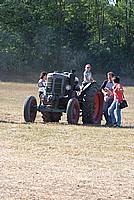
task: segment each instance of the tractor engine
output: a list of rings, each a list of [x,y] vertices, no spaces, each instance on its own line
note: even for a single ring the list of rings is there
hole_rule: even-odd
[[[67,105],[68,99],[74,94],[75,96],[75,91],[78,90],[78,84],[76,80],[78,78],[76,78],[74,73],[64,72],[65,73],[55,72],[53,73],[48,73],[47,78],[46,96],[44,98],[44,105],[50,105],[54,107],[62,108],[66,108],[66,103]],[[77,88],[76,86],[77,84]]]

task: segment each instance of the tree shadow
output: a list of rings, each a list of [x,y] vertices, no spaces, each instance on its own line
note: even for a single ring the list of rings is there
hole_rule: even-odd
[[[134,125],[129,125],[117,127],[107,127],[104,125],[100,125],[104,128],[108,128],[117,129],[134,129]]]
[[[12,121],[4,120],[0,120],[0,124],[1,123],[14,124],[23,124],[23,122]]]
[[[100,124],[102,125],[98,124],[81,124],[83,123],[79,124],[81,123],[75,125],[73,124],[69,124],[66,122],[62,122],[58,123],[55,123],[61,125],[74,126],[89,127],[103,128],[107,128],[110,129],[108,128],[117,129],[134,129],[134,125],[129,125],[118,127],[105,127],[107,126]]]
[[[42,122],[33,122],[35,123],[29,122],[22,122],[12,121],[4,120],[0,120],[0,123],[11,124],[23,124],[27,125],[36,124],[42,124],[46,125],[50,124],[55,125],[53,124],[57,125],[68,126],[73,126],[88,127],[105,128],[110,129],[108,128],[117,129],[134,129],[134,125],[129,125],[118,127],[106,127],[105,125],[93,124],[81,124],[83,123],[79,124],[81,123],[75,124],[68,124],[68,123],[63,121],[57,122],[51,122],[47,123],[46,121],[46,123]]]

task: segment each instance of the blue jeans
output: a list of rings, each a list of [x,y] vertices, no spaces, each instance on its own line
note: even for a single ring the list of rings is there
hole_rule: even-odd
[[[111,105],[108,109],[108,115],[111,116],[112,125],[114,125],[116,122],[117,126],[120,126],[121,124],[121,114],[120,103],[116,100],[114,100]],[[116,111],[116,119],[115,116],[114,111]]]
[[[106,122],[106,124],[111,124],[112,123],[111,120],[111,116],[108,115],[108,109],[111,105],[113,101],[113,98],[109,99],[108,101],[104,101],[103,106],[103,112]]]

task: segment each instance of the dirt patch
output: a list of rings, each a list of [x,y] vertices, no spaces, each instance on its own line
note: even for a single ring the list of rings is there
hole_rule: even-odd
[[[134,199],[134,172],[133,168],[134,162],[133,156],[134,148],[133,143],[134,135],[130,129],[124,131],[123,129],[121,134],[116,128],[113,133],[113,129],[109,129],[109,134],[106,128],[100,128],[79,126],[72,126],[61,124],[50,124],[44,127],[44,124],[36,124],[32,125],[20,124],[6,124],[2,123],[0,126],[1,130],[0,139],[0,168],[1,172],[0,183],[0,197],[4,200],[11,200],[15,199],[20,200],[38,200],[50,199],[57,200],[75,200],[81,199],[102,200],[119,200]]]

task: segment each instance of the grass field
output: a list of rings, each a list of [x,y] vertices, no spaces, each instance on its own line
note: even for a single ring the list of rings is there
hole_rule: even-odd
[[[133,101],[134,97],[134,87],[126,87],[125,94],[129,104],[128,108],[123,110],[122,115],[122,128],[107,128],[103,126],[104,122],[102,120],[102,126],[98,127],[92,126],[83,126],[80,122],[78,126],[72,125],[68,125],[66,121],[66,116],[63,116],[62,120],[58,123],[43,124],[40,113],[39,112],[35,124],[25,124],[23,118],[23,104],[26,97],[30,95],[38,96],[36,84],[30,84],[8,83],[0,82],[0,200],[125,200],[129,199],[134,200],[134,105]]]

